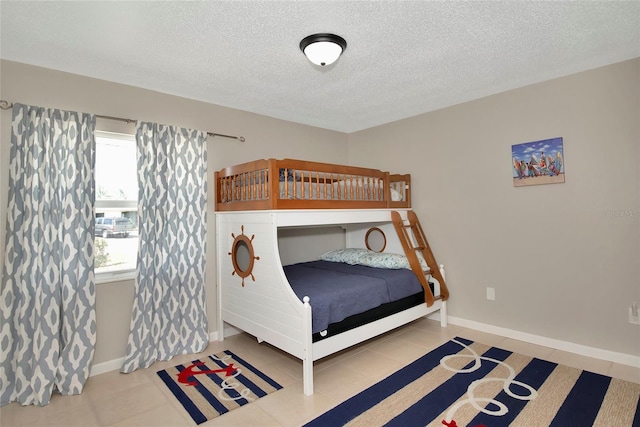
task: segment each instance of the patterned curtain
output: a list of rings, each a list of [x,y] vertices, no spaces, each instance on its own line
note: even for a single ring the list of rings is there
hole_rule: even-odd
[[[95,348],[96,334],[94,263],[94,212],[95,116],[86,114],[14,104],[11,141],[6,241],[0,295],[0,406],[15,401],[23,405],[48,405],[54,389],[64,395],[80,394],[87,379]]]
[[[208,334],[204,287],[205,277],[206,185],[206,133],[151,123],[139,122],[136,132],[137,147],[139,244],[134,302],[125,360],[121,371],[125,373],[149,366],[157,360],[170,360],[174,355],[202,352],[208,344]]]

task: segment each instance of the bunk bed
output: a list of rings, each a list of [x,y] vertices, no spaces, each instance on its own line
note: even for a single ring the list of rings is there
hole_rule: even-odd
[[[302,360],[304,393],[313,394],[313,362],[334,353],[420,318],[440,311],[441,326],[447,326],[446,303],[448,292],[444,279],[444,267],[436,263],[421,226],[411,208],[411,177],[407,174],[391,174],[382,170],[289,159],[264,159],[225,168],[215,173],[218,300],[218,331],[223,341],[225,322],[285,351]],[[339,226],[345,230],[346,247],[327,252],[316,260],[282,266],[278,243],[278,230],[283,228]],[[368,236],[374,230],[383,236],[383,246],[371,249]],[[319,293],[326,288],[330,293]]]

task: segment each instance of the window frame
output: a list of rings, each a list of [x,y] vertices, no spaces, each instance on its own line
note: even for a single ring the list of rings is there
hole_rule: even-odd
[[[136,267],[112,271],[98,272],[96,267],[94,270],[95,284],[101,284],[124,281],[135,280],[137,270],[137,266]],[[124,140],[136,144],[135,134],[130,134],[96,130],[94,134],[97,143],[97,137]],[[99,209],[122,207],[122,204],[116,204],[107,200],[99,202],[97,198],[97,187],[98,183],[96,179],[95,183],[96,191],[96,198],[94,208],[94,222],[97,221],[97,214]],[[130,203],[132,208],[137,211],[137,196],[136,201]],[[93,231],[94,239],[94,250],[96,240],[95,231]],[[134,262],[137,264],[137,258]]]

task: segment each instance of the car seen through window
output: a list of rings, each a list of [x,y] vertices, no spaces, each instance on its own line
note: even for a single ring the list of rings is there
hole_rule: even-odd
[[[117,218],[108,218],[102,217],[100,218],[96,218],[95,227],[95,235],[105,238],[114,237],[128,237],[135,228],[135,226],[131,220],[123,217]]]

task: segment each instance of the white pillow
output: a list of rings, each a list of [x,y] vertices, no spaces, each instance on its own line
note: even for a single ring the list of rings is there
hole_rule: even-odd
[[[361,256],[358,263],[362,265],[378,268],[401,269],[399,268],[411,269],[408,259],[404,254],[389,253],[381,252],[383,253],[373,252]],[[428,266],[420,253],[417,253],[420,264],[423,271],[429,270]]]
[[[344,249],[331,250],[320,256],[321,260],[333,262],[340,262],[349,264],[354,265],[358,264],[361,257],[371,251],[361,248],[348,248]]]

